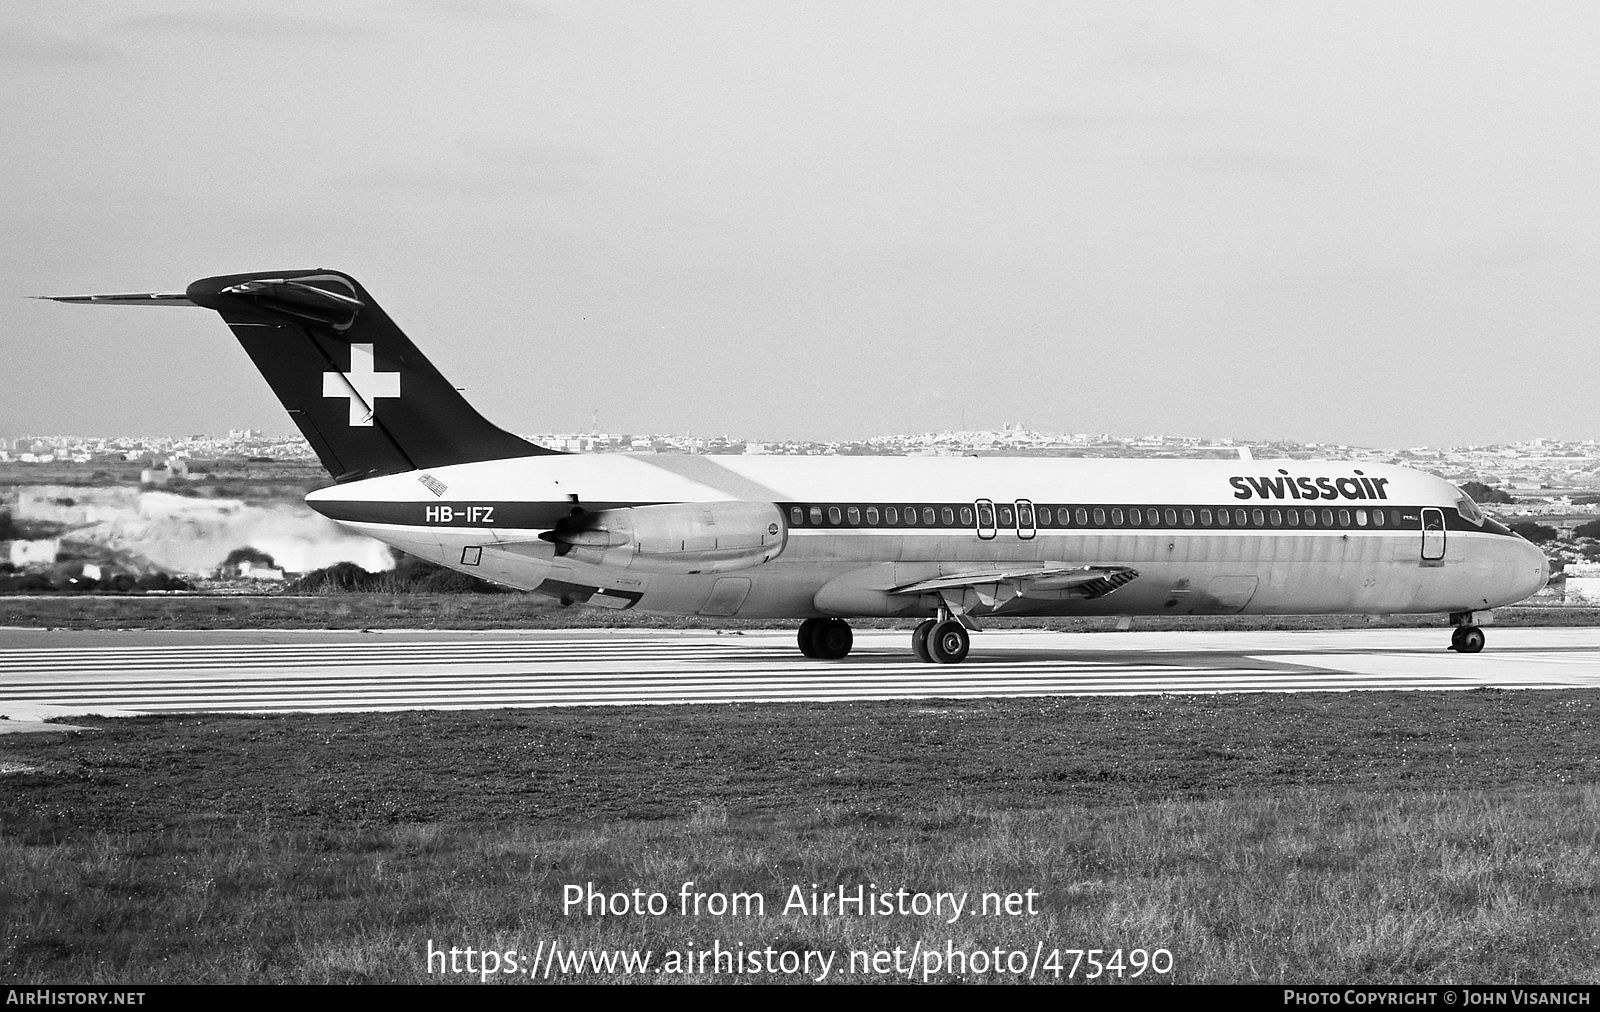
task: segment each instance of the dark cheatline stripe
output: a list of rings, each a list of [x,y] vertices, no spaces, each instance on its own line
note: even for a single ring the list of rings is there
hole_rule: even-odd
[[[1090,533],[1140,531],[1155,533],[1266,531],[1291,534],[1326,531],[1374,533],[1391,532],[1421,533],[1423,507],[1388,504],[1378,507],[1343,501],[1321,505],[1206,505],[1099,503],[1064,504],[1035,503],[1035,530],[1042,532],[1071,531]],[[503,529],[549,530],[577,509],[588,512],[652,505],[644,501],[573,502],[563,501],[452,500],[395,502],[346,500],[309,502],[315,510],[333,520],[360,523],[484,530]],[[961,523],[962,509],[973,518],[973,502],[818,503],[772,500],[793,530],[921,530],[978,531],[973,522]],[[1507,528],[1492,522],[1480,527],[1461,517],[1454,508],[1425,507],[1441,511],[1448,532],[1485,533],[1515,537]],[[1316,512],[1315,524],[1289,525],[1287,512]],[[1386,523],[1380,525],[1369,519],[1375,509],[1386,510]],[[1216,523],[1216,515],[1226,509],[1233,522]],[[1210,525],[1198,521],[1202,509],[1214,517]],[[1016,521],[998,524],[999,531],[1016,530]],[[1076,510],[1089,510],[1088,522],[1078,522]],[[897,510],[898,520],[891,524],[887,519],[889,509]],[[1358,522],[1357,510],[1369,516],[1366,525]],[[1121,511],[1123,523],[1115,524],[1113,511]],[[1175,525],[1167,520],[1169,510],[1180,519]],[[1100,523],[1093,519],[1096,509],[1105,512]],[[934,523],[926,522],[927,510],[933,511]],[[1279,523],[1271,523],[1272,512],[1280,514]],[[1196,517],[1192,523],[1181,522],[1187,514]],[[1245,513],[1245,524],[1236,521],[1239,512]],[[1263,522],[1257,522],[1256,511],[1263,511]],[[1143,522],[1130,522],[1135,511]],[[943,522],[948,509],[953,521]],[[820,521],[811,515],[816,508]]]
[[[1324,531],[1421,533],[1422,509],[1440,509],[1448,531],[1511,534],[1499,525],[1476,526],[1458,515],[1454,508],[1408,506],[1385,503],[1380,506],[1342,500],[1323,504],[1273,502],[1248,505],[1092,503],[1033,503],[1037,531],[1182,533],[1191,532],[1270,531],[1289,534]],[[959,520],[964,508],[972,518],[974,502],[899,501],[893,502],[776,502],[792,530],[860,529],[893,531],[934,529],[953,531],[976,530],[974,523]],[[1315,524],[1289,525],[1286,517],[1289,510],[1317,512]],[[1371,521],[1373,510],[1386,510],[1386,521],[1382,526]],[[1215,515],[1226,509],[1231,516],[1228,524],[1217,523]],[[1001,532],[1016,530],[1016,521],[996,524]],[[1213,516],[1211,524],[1201,523],[1198,516],[1203,509]],[[1357,521],[1356,510],[1366,511],[1369,519],[1365,526]],[[1080,509],[1090,512],[1086,522],[1079,522],[1075,512]],[[946,508],[956,515],[952,523],[942,522]],[[1113,521],[1112,510],[1123,512],[1122,524]],[[1254,512],[1263,510],[1266,522],[1257,524]],[[887,510],[895,509],[899,519],[890,524]],[[1194,523],[1181,522],[1186,511],[1195,515]],[[933,510],[935,522],[927,523],[924,510]],[[1175,512],[1180,522],[1169,523],[1166,513]],[[1272,511],[1280,513],[1280,522],[1273,524],[1270,519]],[[879,521],[870,523],[868,510],[876,511]],[[1099,523],[1093,519],[1096,509],[1106,514]],[[1134,510],[1140,513],[1141,523],[1130,522]],[[1148,522],[1151,510],[1158,513],[1157,523]],[[1245,524],[1238,523],[1236,513],[1245,512]],[[1326,522],[1324,510],[1333,514],[1333,523]],[[1341,510],[1348,515],[1345,523],[1338,522]],[[1010,509],[1012,502],[994,504]],[[1069,518],[1065,523],[1059,519],[1065,512]],[[837,509],[839,519],[835,522],[832,511]],[[985,532],[996,525],[984,525]],[[811,514],[814,507],[820,520]]]
[[[638,502],[594,502],[474,500],[441,500],[436,502],[310,501],[309,505],[324,516],[336,521],[427,527],[447,527],[491,530],[497,528],[548,530],[577,509],[588,512],[642,505]]]

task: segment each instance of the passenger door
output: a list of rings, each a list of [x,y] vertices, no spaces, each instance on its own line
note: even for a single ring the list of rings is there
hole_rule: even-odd
[[[1421,557],[1423,561],[1438,561],[1444,559],[1446,547],[1446,531],[1443,510],[1436,508],[1424,508],[1421,513],[1422,533]]]
[[[1018,538],[1024,540],[1032,539],[1036,532],[1036,525],[1034,505],[1030,500],[1020,499],[1015,501],[1016,513],[1016,530]]]
[[[997,531],[995,504],[990,499],[977,499],[974,504],[977,536],[983,540],[990,540],[996,537]]]

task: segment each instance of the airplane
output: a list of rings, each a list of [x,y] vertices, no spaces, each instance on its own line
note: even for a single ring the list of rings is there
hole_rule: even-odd
[[[997,616],[1441,614],[1453,628],[1450,650],[1476,654],[1486,641],[1474,615],[1530,597],[1549,576],[1543,552],[1481,511],[1461,489],[1434,475],[1393,465],[1314,460],[767,456],[572,454],[541,447],[493,425],[469,405],[354,278],[319,269],[227,275],[196,280],[182,292],[42,297],[65,303],[203,307],[219,312],[335,481],[305,497],[309,507],[338,523],[409,553],[501,585],[601,608],[690,616],[800,620],[798,648],[807,658],[841,660],[853,646],[850,618],[915,618],[911,649],[920,660],[951,665],[965,660],[980,619]]]

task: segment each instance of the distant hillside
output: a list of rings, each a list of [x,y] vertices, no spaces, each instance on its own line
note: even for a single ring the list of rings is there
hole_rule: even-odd
[[[397,551],[398,563],[392,571],[370,572],[353,563],[344,562],[308,573],[286,585],[283,592],[287,594],[404,593],[462,593],[487,594],[508,593],[508,589]]]

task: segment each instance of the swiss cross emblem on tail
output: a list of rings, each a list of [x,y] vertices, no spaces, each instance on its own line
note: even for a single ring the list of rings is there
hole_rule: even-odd
[[[375,368],[373,344],[351,344],[351,366],[348,373],[324,372],[324,398],[345,397],[349,399],[349,426],[373,426],[377,397],[398,398],[401,394],[400,372],[378,372]]]

